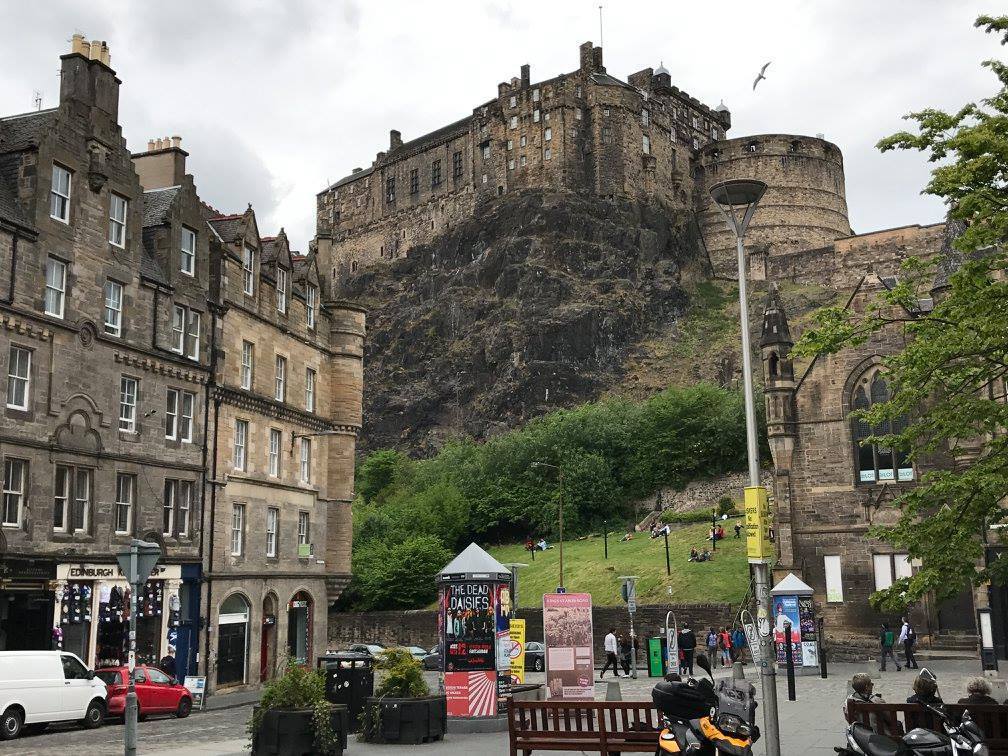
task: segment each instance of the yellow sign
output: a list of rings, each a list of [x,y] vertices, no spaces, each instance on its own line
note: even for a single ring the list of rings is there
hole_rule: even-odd
[[[773,520],[770,509],[766,487],[745,487],[745,521],[747,540],[747,555],[750,561],[767,561],[773,558],[773,539],[772,534]]]
[[[509,654],[510,659],[511,684],[524,684],[525,672],[525,636],[526,628],[524,619],[517,619],[511,618],[509,626],[509,631],[511,646]]]

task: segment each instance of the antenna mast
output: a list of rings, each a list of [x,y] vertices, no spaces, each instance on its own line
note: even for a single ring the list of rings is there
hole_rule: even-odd
[[[43,93],[39,90],[33,90],[33,104],[36,111],[40,111],[42,109],[43,99]]]

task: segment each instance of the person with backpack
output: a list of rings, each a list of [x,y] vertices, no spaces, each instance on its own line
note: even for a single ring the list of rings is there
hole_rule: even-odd
[[[894,653],[895,636],[892,630],[889,629],[887,623],[883,622],[881,626],[880,637],[880,671],[885,673],[887,657],[891,657],[898,671],[902,669],[897,660]]]
[[[712,667],[717,666],[718,650],[718,636],[715,631],[714,627],[710,627],[706,639],[706,645],[708,658]]]
[[[736,624],[731,636],[732,649],[734,661],[740,661],[746,644],[746,637],[743,629],[740,624]]]
[[[693,675],[693,669],[694,655],[697,644],[697,640],[694,633],[686,623],[679,634],[678,643],[679,648],[682,655],[681,668],[682,673],[691,676]]]
[[[917,669],[919,668],[914,655],[914,648],[916,641],[916,634],[907,617],[902,617],[902,626],[899,641],[903,647],[905,656],[905,666],[909,669]]]

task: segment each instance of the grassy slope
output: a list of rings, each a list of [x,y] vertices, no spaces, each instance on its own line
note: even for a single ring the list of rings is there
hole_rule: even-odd
[[[565,543],[564,554],[565,586],[568,592],[590,592],[595,605],[621,604],[618,575],[638,575],[638,604],[657,604],[675,602],[698,603],[716,601],[740,602],[748,586],[749,575],[743,539],[733,540],[730,519],[726,524],[727,539],[719,542],[715,560],[703,563],[687,562],[690,546],[702,549],[709,526],[704,524],[674,529],[669,537],[672,575],[666,575],[664,539],[650,539],[647,533],[636,534],[631,542],[619,543],[620,533],[609,536],[609,560],[604,559],[604,544],[601,536]],[[486,547],[502,563],[516,562],[529,564],[520,573],[520,598],[522,607],[540,604],[542,593],[554,591],[558,583],[559,549],[536,553],[534,563],[521,544]]]

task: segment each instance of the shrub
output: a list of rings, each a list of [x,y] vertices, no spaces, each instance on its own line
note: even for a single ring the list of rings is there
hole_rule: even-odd
[[[429,696],[430,692],[424,677],[421,664],[408,650],[400,648],[394,648],[381,653],[376,660],[375,668],[384,673],[375,690],[375,695],[379,697],[406,698],[419,698]]]
[[[682,512],[674,512],[670,510],[666,510],[661,514],[660,519],[663,522],[673,524],[694,524],[703,522],[710,523],[712,518],[710,510],[706,509],[701,509]],[[732,507],[729,511],[723,512],[719,510],[718,517],[724,514],[728,514],[729,518],[742,516],[742,513]]]
[[[315,749],[318,754],[329,754],[337,752],[340,744],[331,722],[331,704],[325,697],[325,683],[323,674],[289,661],[282,676],[272,679],[265,684],[258,708],[255,709],[247,727],[250,739],[254,738],[260,727],[264,713],[270,709],[303,710],[312,710]]]

